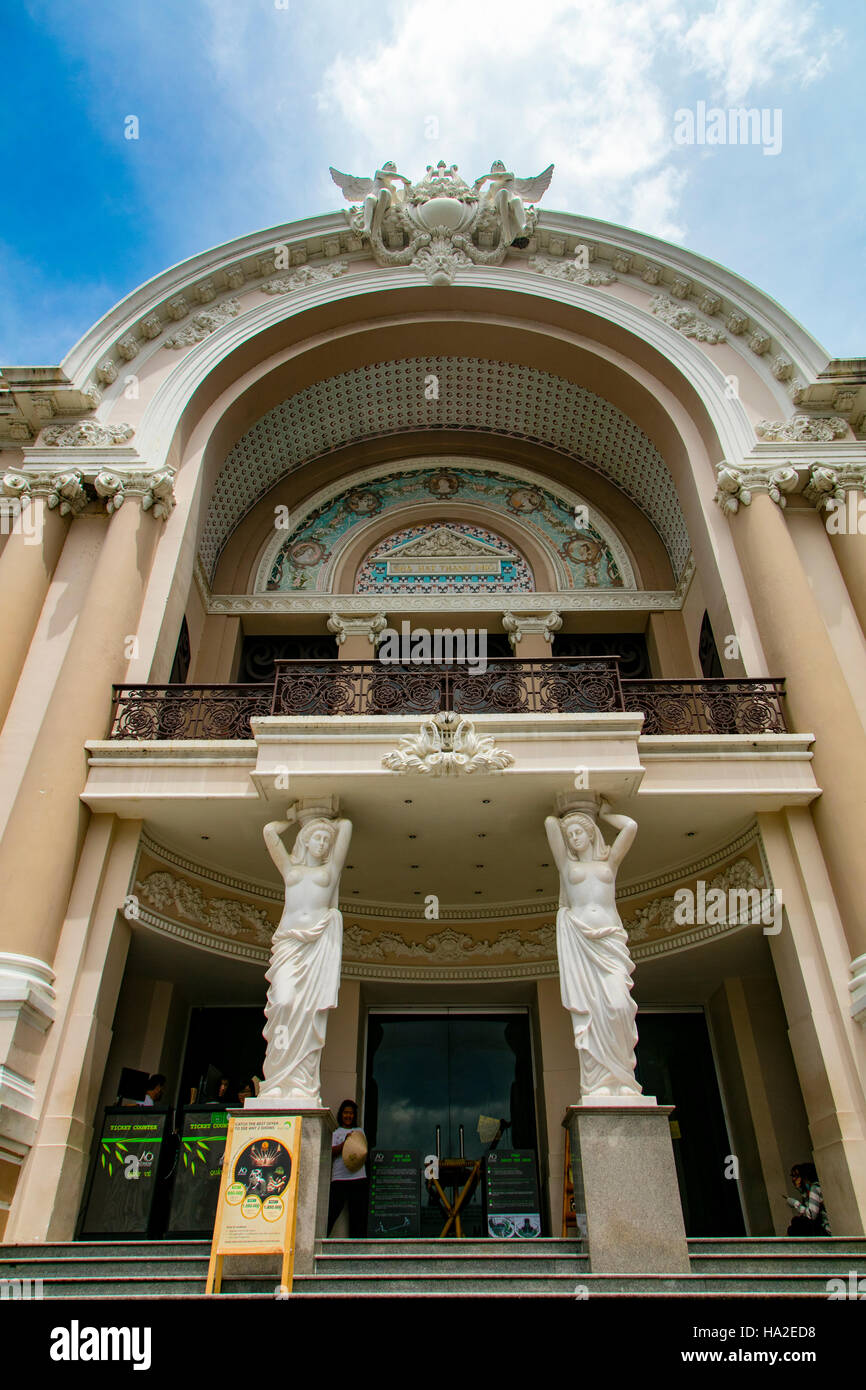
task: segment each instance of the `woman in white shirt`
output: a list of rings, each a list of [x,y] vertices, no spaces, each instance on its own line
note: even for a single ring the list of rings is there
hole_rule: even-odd
[[[332,1137],[332,1173],[327,1230],[329,1235],[334,1224],[347,1202],[349,1207],[350,1238],[362,1238],[366,1233],[368,1182],[365,1163],[355,1171],[347,1167],[342,1157],[344,1144],[349,1135],[354,1132],[364,1133],[358,1124],[358,1112],[356,1102],[345,1099],[338,1108],[338,1126]]]

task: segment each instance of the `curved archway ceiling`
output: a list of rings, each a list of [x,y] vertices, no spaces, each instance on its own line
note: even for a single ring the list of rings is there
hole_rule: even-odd
[[[240,520],[282,477],[314,459],[356,441],[432,428],[460,430],[517,438],[550,447],[600,473],[622,490],[652,521],[664,542],[676,577],[682,573],[689,551],[689,538],[675,488],[666,464],[649,439],[624,413],[600,397],[571,382],[524,365],[466,358],[435,357],[392,360],[365,366],[307,387],[263,416],[231,450],[219,474],[209,504],[201,545],[201,560],[211,580],[223,547]]]

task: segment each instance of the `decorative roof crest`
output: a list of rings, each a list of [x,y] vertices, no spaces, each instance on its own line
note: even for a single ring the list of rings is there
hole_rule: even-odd
[[[543,196],[552,178],[553,164],[531,179],[519,179],[498,160],[470,186],[459,174],[456,165],[428,165],[425,176],[415,183],[399,173],[393,161],[388,161],[370,178],[358,178],[330,168],[331,176],[348,201],[363,199],[363,204],[352,207],[350,220],[354,231],[368,244],[379,266],[413,265],[423,270],[431,285],[452,284],[459,266],[503,263],[510,246],[526,247],[538,221],[532,204]]]

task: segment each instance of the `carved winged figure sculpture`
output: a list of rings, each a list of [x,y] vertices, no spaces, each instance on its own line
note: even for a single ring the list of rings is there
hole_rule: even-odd
[[[411,180],[399,174],[394,161],[386,161],[381,168],[377,169],[372,179],[344,174],[331,167],[330,175],[349,203],[363,202],[363,233],[369,237],[374,227],[379,227],[390,208],[403,201],[407,189],[411,188]],[[402,188],[395,187],[398,182],[402,184]]]
[[[484,203],[497,209],[507,230],[507,240],[512,241],[526,234],[527,224],[526,205],[539,201],[549,186],[554,168],[553,163],[535,177],[522,179],[507,171],[503,162],[497,159],[491,166],[490,172],[476,179],[473,188],[480,194],[485,183],[490,184],[483,196]]]

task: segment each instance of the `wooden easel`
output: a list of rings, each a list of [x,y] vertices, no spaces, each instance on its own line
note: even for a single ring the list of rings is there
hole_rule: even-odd
[[[445,1182],[455,1187],[464,1176],[466,1180],[456,1199],[450,1202],[438,1178],[430,1180],[430,1184],[436,1191],[446,1213],[447,1218],[439,1238],[448,1236],[453,1223],[457,1239],[463,1239],[463,1233],[460,1212],[466,1202],[470,1200],[480,1177],[483,1159],[474,1160],[458,1158],[440,1160],[440,1174],[444,1170],[450,1170],[450,1176],[445,1177]]]
[[[565,1161],[563,1195],[562,1230],[561,1234],[563,1238],[577,1235],[577,1225],[574,1204],[574,1193],[573,1172],[570,1148],[570,1136],[566,1129],[565,1146]]]

